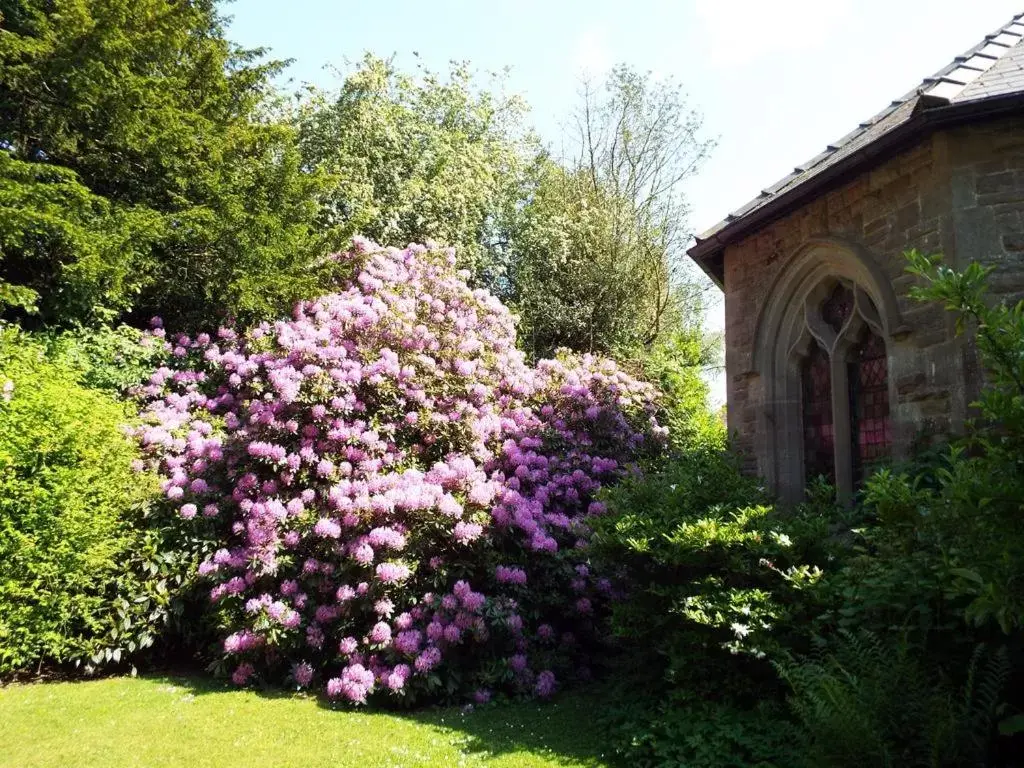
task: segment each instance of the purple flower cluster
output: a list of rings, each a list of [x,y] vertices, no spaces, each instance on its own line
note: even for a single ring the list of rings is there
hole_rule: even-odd
[[[354,277],[336,293],[297,305],[292,318],[250,329],[169,340],[158,322],[150,332],[172,355],[142,390],[145,426],[136,433],[151,465],[160,470],[173,524],[191,537],[204,536],[212,554],[200,566],[236,680],[292,678],[300,687],[324,679],[328,695],[361,704],[372,694],[407,696],[437,688],[436,677],[458,666],[468,696],[500,686],[487,660],[505,659],[517,690],[548,696],[555,690],[555,669],[573,669],[609,592],[585,564],[589,517],[603,509],[594,494],[636,468],[638,459],[663,447],[665,431],[656,421],[655,391],[602,358],[567,356],[529,366],[516,348],[513,318],[488,292],[468,288],[466,274],[454,271],[454,253],[415,245],[397,251],[357,240],[351,253],[337,255]]]

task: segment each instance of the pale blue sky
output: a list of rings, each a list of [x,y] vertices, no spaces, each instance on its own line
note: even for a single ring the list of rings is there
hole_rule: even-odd
[[[450,59],[467,60],[482,71],[510,67],[509,88],[523,95],[532,107],[532,122],[550,142],[556,141],[559,126],[575,102],[581,71],[600,72],[618,61],[679,80],[705,118],[706,133],[720,141],[709,162],[689,186],[692,230],[702,231],[847,132],[1024,9],[1024,0],[637,0],[570,2],[566,0],[415,1],[357,2],[349,0],[238,0],[224,9],[234,17],[230,36],[245,46],[268,46],[276,57],[296,59],[289,73],[297,80],[329,85],[334,81],[323,65],[358,59],[364,51],[397,58],[400,65],[411,67],[415,50],[432,69],[444,69]],[[720,312],[715,312],[711,324],[721,326]]]

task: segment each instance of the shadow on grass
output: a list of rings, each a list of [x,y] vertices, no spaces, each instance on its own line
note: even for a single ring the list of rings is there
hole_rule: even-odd
[[[364,716],[402,719],[433,730],[461,752],[484,758],[521,753],[528,753],[558,761],[561,765],[603,768],[618,765],[611,751],[607,736],[598,718],[606,690],[599,683],[558,693],[552,701],[518,700],[497,701],[483,706],[430,706],[412,710],[363,708],[356,710],[322,697],[269,688],[252,691],[262,698],[277,700],[295,698],[315,701],[321,709],[336,712],[340,718],[355,710]],[[186,689],[196,697],[239,691],[235,687],[201,674],[146,675],[148,678]]]
[[[523,701],[499,702],[471,709],[435,708],[399,715],[420,723],[448,730],[458,734],[459,744],[463,751],[485,756],[524,752],[560,759],[566,763],[590,766],[611,766],[613,762],[606,735],[602,730],[597,719],[600,698],[596,689],[586,688],[562,693],[550,702]]]

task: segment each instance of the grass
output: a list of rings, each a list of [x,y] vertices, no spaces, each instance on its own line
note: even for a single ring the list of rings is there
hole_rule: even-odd
[[[229,689],[202,679],[183,677],[121,678],[86,681],[0,686],[0,767],[21,768],[56,766],[119,768],[127,766],[250,767],[411,768],[425,766],[486,766],[490,768],[550,768],[556,766],[599,768],[609,765],[593,715],[598,694],[586,691],[561,694],[553,703],[497,703],[467,711],[452,708],[427,710],[408,714],[334,709],[322,700],[307,696]]]

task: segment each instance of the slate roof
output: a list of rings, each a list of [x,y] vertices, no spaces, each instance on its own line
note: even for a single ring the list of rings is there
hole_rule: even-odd
[[[745,232],[754,214],[769,212],[825,175],[870,149],[872,145],[908,124],[925,110],[945,107],[964,106],[1024,93],[1024,13],[1020,13],[1007,23],[900,98],[804,163],[699,236],[688,252],[721,286],[721,250],[725,244]]]

